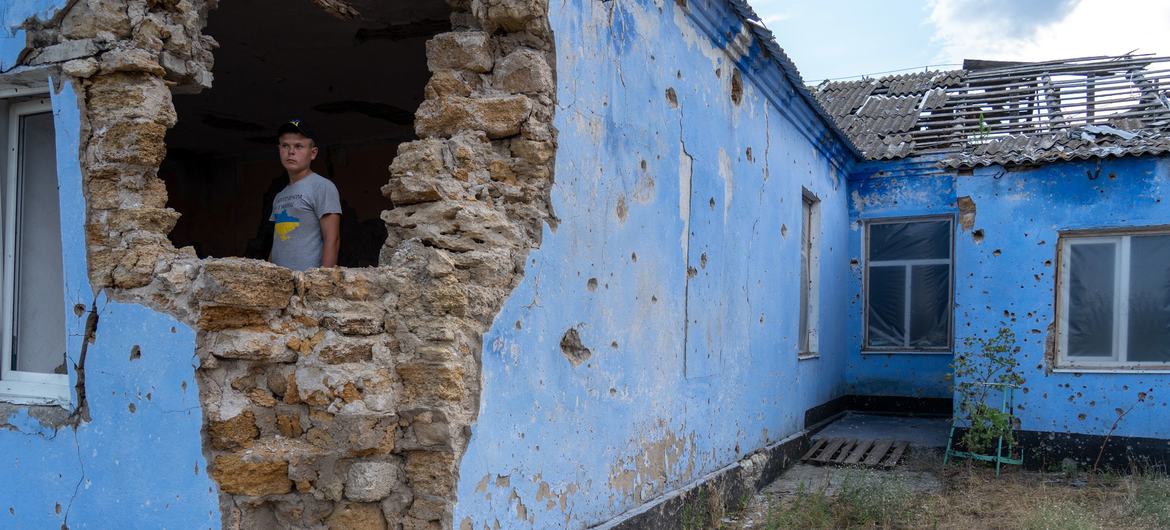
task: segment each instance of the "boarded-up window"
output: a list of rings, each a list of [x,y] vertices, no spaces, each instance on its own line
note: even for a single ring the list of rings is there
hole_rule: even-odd
[[[819,294],[818,290],[819,254],[818,244],[819,240],[819,200],[807,190],[803,193],[802,202],[801,239],[799,303],[800,302],[798,354],[803,357],[812,356],[818,354],[818,308]]]
[[[950,219],[935,219],[920,220],[874,221],[867,224],[866,263],[866,305],[865,348],[871,350],[904,351],[945,351],[951,348],[951,295],[952,223]]]

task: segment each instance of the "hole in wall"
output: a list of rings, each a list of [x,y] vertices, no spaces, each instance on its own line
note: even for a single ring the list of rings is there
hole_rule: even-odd
[[[430,76],[426,64],[425,43],[432,35],[449,30],[450,9],[443,0],[404,2],[354,1],[362,16],[342,22],[307,1],[255,0],[248,2],[224,2],[210,14],[205,32],[221,44],[215,55],[213,87],[198,94],[175,94],[174,103],[180,121],[167,135],[168,153],[158,172],[168,186],[168,205],[183,214],[169,238],[177,247],[192,246],[200,257],[240,256],[266,260],[275,228],[270,219],[273,198],[289,181],[277,155],[275,130],[293,117],[301,119],[320,137],[319,153],[311,168],[337,185],[342,207],[340,266],[374,266],[387,233],[379,214],[392,206],[379,190],[389,179],[388,167],[400,143],[414,139],[413,113],[423,99],[423,89]]]
[[[741,74],[739,70],[733,70],[733,73],[731,77],[731,98],[734,104],[738,105],[742,102],[743,96],[743,86]]]
[[[588,360],[591,356],[591,351],[582,344],[579,333],[576,328],[569,328],[564,334],[560,342],[561,351],[573,366],[577,366]]]

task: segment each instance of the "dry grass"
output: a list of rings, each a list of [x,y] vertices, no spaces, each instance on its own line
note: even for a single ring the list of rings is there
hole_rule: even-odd
[[[1165,474],[1151,473],[1129,476],[1023,472],[1012,468],[996,479],[993,469],[962,463],[942,469],[938,463],[926,459],[912,462],[917,470],[931,470],[940,474],[944,487],[939,493],[911,494],[896,472],[861,472],[853,485],[832,496],[816,491],[802,491],[794,496],[771,500],[765,527],[769,529],[807,528],[913,528],[950,529],[1015,528],[1032,530],[1127,529],[1170,529],[1170,479]],[[855,470],[842,470],[843,473],[859,473]]]

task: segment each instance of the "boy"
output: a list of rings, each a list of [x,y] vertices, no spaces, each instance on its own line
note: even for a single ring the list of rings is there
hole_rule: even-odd
[[[289,184],[274,197],[271,221],[275,221],[275,230],[269,262],[294,270],[304,270],[316,267],[335,267],[337,263],[341,211],[338,191],[332,182],[312,171],[310,166],[318,153],[316,136],[304,126],[302,120],[293,119],[278,128],[278,145],[281,162],[289,177]]]

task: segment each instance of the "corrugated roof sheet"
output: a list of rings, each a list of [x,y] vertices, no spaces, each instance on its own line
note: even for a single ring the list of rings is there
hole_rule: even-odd
[[[988,69],[921,72],[844,82],[824,82],[813,93],[868,160],[882,160],[932,153],[949,155],[943,161],[953,167],[1010,163],[1030,164],[1047,161],[1165,153],[1170,135],[1170,70],[1163,67],[1170,58],[1147,55],[1131,55],[1115,57],[1096,57],[1037,63],[1014,63]]]

